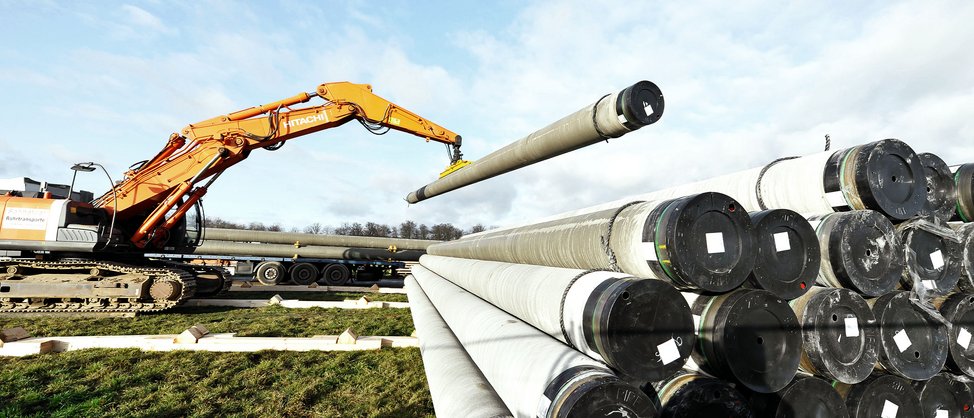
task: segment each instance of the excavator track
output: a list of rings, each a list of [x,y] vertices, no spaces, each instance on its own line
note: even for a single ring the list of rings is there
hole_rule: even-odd
[[[194,273],[176,267],[156,266],[135,266],[107,261],[73,260],[46,261],[23,259],[0,260],[0,313],[137,313],[162,311],[178,305],[195,294],[196,281]]]

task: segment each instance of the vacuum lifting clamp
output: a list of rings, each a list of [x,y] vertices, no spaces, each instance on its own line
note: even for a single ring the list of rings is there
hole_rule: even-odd
[[[458,135],[454,143],[447,145],[447,149],[450,157],[451,163],[445,170],[441,172],[439,177],[442,178],[472,163],[470,162],[472,161],[464,160],[460,148],[462,141],[461,137]]]

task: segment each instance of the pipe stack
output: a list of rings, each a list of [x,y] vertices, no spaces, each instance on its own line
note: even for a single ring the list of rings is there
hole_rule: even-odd
[[[972,220],[974,163],[949,168],[936,154],[917,154],[903,141],[887,139],[836,151],[776,160],[761,167],[551,216],[541,220],[466,236],[458,240],[431,245],[420,261],[424,272],[458,287],[592,362],[588,363],[656,402],[659,416],[839,416],[862,417],[962,416],[974,407],[965,384],[974,374],[974,224],[962,223]],[[451,302],[429,295],[442,315]],[[476,315],[475,308],[457,307],[457,317]]]

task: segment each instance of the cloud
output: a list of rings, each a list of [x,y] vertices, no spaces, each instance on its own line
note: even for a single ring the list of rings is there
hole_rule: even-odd
[[[126,16],[128,21],[138,27],[150,30],[167,34],[175,33],[176,31],[162,22],[158,17],[143,9],[132,5],[127,4],[122,5],[122,9]]]

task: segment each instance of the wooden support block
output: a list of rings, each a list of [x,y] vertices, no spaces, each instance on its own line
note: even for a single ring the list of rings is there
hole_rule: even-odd
[[[204,335],[201,331],[195,327],[191,327],[180,334],[173,339],[173,343],[180,344],[194,344],[198,342]]]
[[[318,286],[319,285],[315,282],[314,282],[310,284],[309,283],[308,288],[313,289],[317,288]]]
[[[30,337],[29,333],[25,329],[21,327],[14,327],[16,328],[7,329],[0,332],[0,342],[11,342],[20,340],[25,339]]]
[[[339,335],[337,339],[337,344],[354,344],[358,341],[358,336],[351,328],[347,328],[344,332]]]
[[[204,336],[210,334],[210,331],[202,324],[195,324],[192,328],[197,330],[200,334],[202,336]]]
[[[278,305],[282,303],[284,299],[279,295],[275,294],[274,296],[270,298],[269,303],[272,305]]]
[[[247,281],[245,281],[241,283],[240,287],[243,288],[250,288],[253,286]]]
[[[374,292],[379,292],[380,288],[379,288],[378,284],[374,284],[368,289]]]

